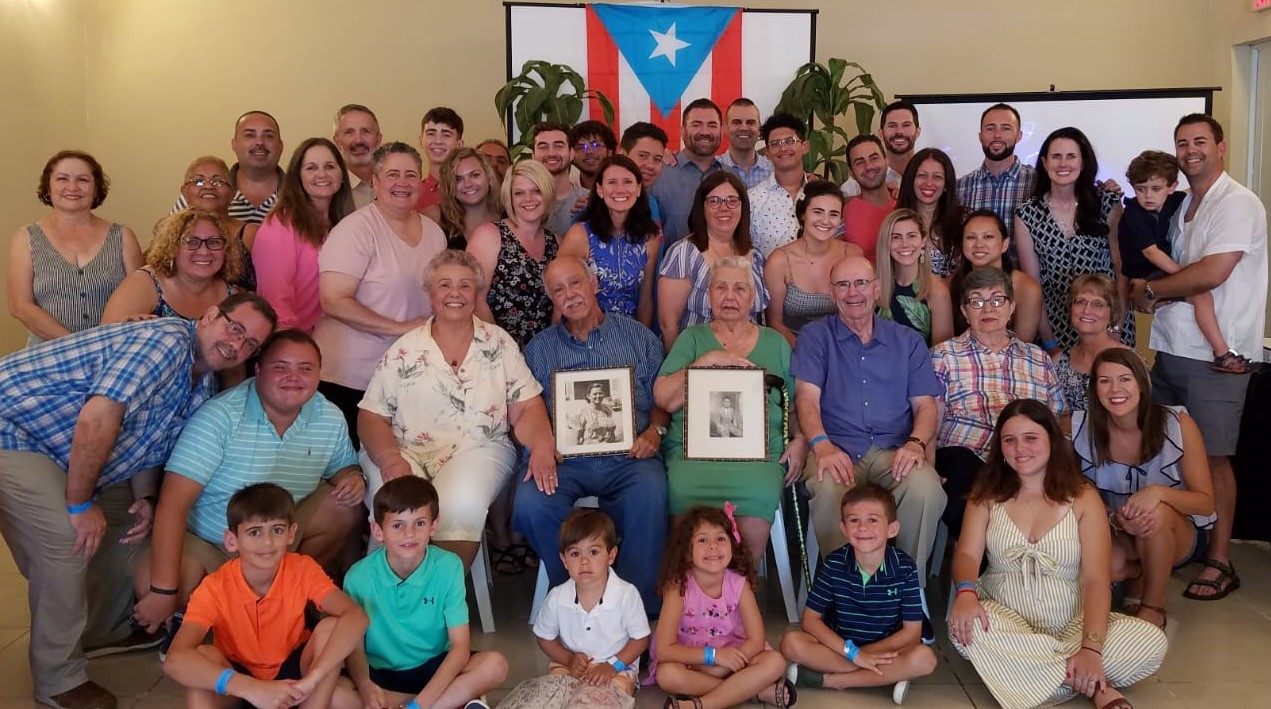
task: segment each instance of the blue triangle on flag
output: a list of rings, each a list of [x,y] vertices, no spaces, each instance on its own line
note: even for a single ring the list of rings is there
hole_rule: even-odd
[[[592,8],[656,106],[664,116],[669,116],[682,95],[729,24],[740,10],[735,7],[681,7],[592,4]]]

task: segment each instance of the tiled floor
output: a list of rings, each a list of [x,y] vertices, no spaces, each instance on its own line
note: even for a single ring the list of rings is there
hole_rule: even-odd
[[[1271,706],[1271,672],[1267,671],[1267,658],[1271,656],[1271,552],[1264,547],[1241,545],[1234,549],[1234,560],[1244,583],[1240,591],[1221,602],[1205,603],[1183,600],[1178,595],[1191,571],[1174,575],[1169,594],[1171,649],[1160,672],[1127,692],[1139,709],[1211,709],[1217,707],[1253,708]],[[499,650],[508,656],[511,668],[507,684],[489,698],[497,703],[516,682],[545,670],[545,662],[534,643],[527,622],[534,575],[529,572],[517,577],[496,577],[494,604],[499,631],[491,635],[480,634],[473,607],[474,647]],[[29,622],[24,581],[15,569],[6,549],[0,544],[0,709],[34,709],[26,652]],[[121,698],[120,707],[154,709],[184,706],[179,688],[163,676],[155,651],[97,660],[90,663],[90,675]],[[943,641],[937,648],[943,663],[934,675],[914,684],[904,706],[919,709],[997,706],[968,663],[962,660]],[[769,638],[775,643],[785,629],[781,600],[774,581],[761,599],[767,610]],[[846,706],[844,693],[804,690],[797,705],[803,709],[823,709]],[[849,706],[862,708],[891,706],[890,691],[880,690],[852,692]],[[637,708],[660,707],[664,696],[654,688],[640,692]],[[944,594],[936,592],[931,600],[941,614]],[[1084,706],[1084,701],[1073,701],[1066,706]]]

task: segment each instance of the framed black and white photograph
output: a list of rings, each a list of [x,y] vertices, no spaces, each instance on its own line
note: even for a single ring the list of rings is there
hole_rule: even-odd
[[[740,461],[763,461],[768,459],[768,435],[767,402],[764,379],[765,370],[761,368],[715,368],[691,367],[686,370],[685,425],[684,438],[685,458],[695,460]]]
[[[552,417],[558,451],[565,457],[623,454],[629,452],[635,440],[634,383],[634,369],[630,366],[600,369],[557,370],[553,374],[553,396]]]

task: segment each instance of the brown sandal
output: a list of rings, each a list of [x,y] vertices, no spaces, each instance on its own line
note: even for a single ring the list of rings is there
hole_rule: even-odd
[[[1219,576],[1214,580],[1197,578],[1190,582],[1182,595],[1187,599],[1203,601],[1214,601],[1221,600],[1240,588],[1241,581],[1234,568],[1234,564],[1224,563],[1214,559],[1207,559],[1202,562],[1204,567],[1213,568],[1219,572]],[[1214,589],[1215,593],[1207,595],[1198,594],[1192,588],[1197,586]]]
[[[1256,364],[1246,357],[1232,350],[1228,350],[1227,352],[1215,357],[1211,366],[1212,370],[1223,373],[1242,374],[1248,374],[1256,368]]]
[[[1144,609],[1158,613],[1161,617],[1161,623],[1158,627],[1162,630],[1166,628],[1168,621],[1167,611],[1164,607],[1149,604],[1139,601],[1138,609],[1134,614],[1134,616],[1147,622],[1151,623],[1152,621],[1141,618],[1140,614]]]

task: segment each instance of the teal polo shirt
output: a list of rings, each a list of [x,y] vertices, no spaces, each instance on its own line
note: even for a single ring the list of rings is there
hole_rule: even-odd
[[[312,493],[322,479],[329,479],[342,469],[357,465],[357,456],[351,445],[343,413],[318,392],[305,404],[291,426],[280,436],[266,415],[255,387],[255,378],[250,378],[202,405],[192,416],[178,439],[166,469],[202,485],[204,489],[193,505],[187,520],[189,530],[210,543],[222,545],[226,522],[226,509],[231,495],[249,485],[265,482],[275,483],[287,490],[297,502]]]
[[[344,590],[369,616],[370,622],[365,635],[365,649],[370,667],[381,670],[408,670],[419,666],[450,649],[448,629],[469,624],[465,582],[465,571],[459,556],[430,544],[420,565],[407,579],[400,579],[388,564],[385,548],[381,547],[354,565],[345,576]]]

